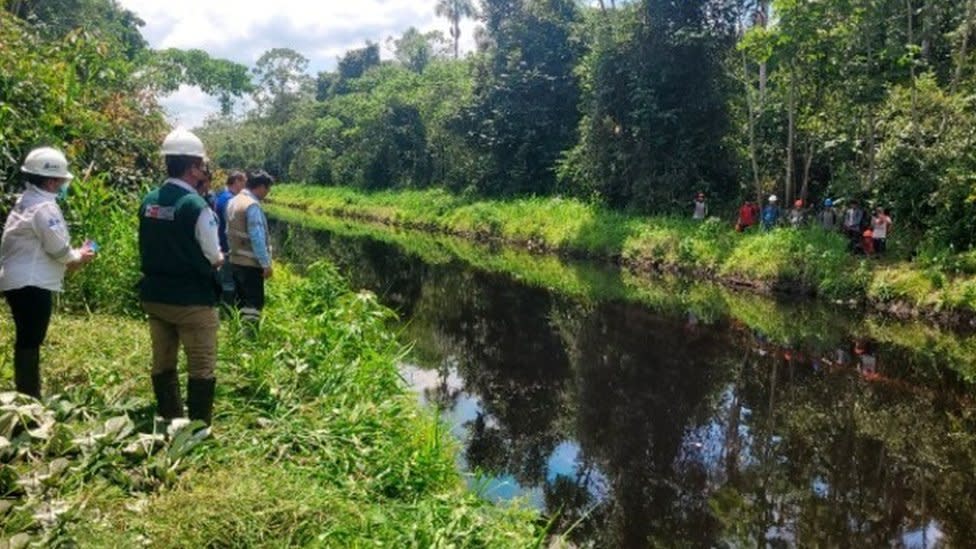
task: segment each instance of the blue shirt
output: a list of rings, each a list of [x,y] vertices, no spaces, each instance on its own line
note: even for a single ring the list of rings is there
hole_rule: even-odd
[[[227,227],[226,216],[227,206],[229,202],[234,196],[231,192],[225,189],[217,196],[215,203],[215,209],[218,219],[218,232],[221,251],[225,254],[229,252],[229,243],[227,237]]]
[[[780,215],[780,211],[778,206],[772,205],[767,205],[763,210],[762,214],[762,218],[763,224],[766,228],[770,228],[776,224],[778,220]]]
[[[247,230],[252,246],[252,250],[255,255],[258,262],[263,268],[267,268],[271,267],[271,262],[267,240],[267,222],[263,212],[258,202],[248,207],[246,211]],[[259,199],[246,189],[240,192],[249,193],[255,200]]]

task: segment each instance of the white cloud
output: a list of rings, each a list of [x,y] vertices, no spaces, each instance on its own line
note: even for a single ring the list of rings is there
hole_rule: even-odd
[[[440,30],[448,35],[448,22],[434,13],[435,0],[328,0],[317,2],[306,0],[244,1],[232,0],[120,0],[122,6],[133,11],[146,22],[142,33],[153,48],[201,49],[216,57],[229,59],[251,67],[264,51],[277,47],[289,47],[310,58],[310,72],[333,69],[339,56],[349,49],[362,47],[367,40],[383,45],[389,36],[397,36],[412,25],[423,31]],[[182,88],[171,96],[161,99],[172,119],[191,127],[200,123],[206,115],[217,110],[217,102],[195,88]],[[474,22],[467,21],[462,28],[462,52],[473,50]],[[385,57],[390,54],[383,48]]]
[[[177,91],[160,99],[161,104],[171,125],[192,128],[200,125],[208,115],[219,110],[218,100],[204,92],[199,87],[182,85]]]

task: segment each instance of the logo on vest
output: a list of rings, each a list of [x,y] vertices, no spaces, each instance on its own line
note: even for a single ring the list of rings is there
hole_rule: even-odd
[[[164,207],[157,205],[151,205],[146,208],[144,215],[146,218],[167,221],[173,221],[175,218],[175,207]]]

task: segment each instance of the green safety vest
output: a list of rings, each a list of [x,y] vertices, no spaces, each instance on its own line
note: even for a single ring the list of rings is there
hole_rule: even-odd
[[[139,250],[143,277],[139,284],[140,299],[144,301],[183,306],[201,305],[212,306],[217,305],[220,289],[213,267],[204,255],[195,237],[195,227],[201,212],[208,207],[203,198],[174,184],[165,184],[150,192],[143,200],[139,213]]]

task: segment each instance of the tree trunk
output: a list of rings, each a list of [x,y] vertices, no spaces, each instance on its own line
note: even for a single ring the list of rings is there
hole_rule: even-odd
[[[810,174],[814,153],[814,145],[812,140],[806,144],[802,185],[799,199],[803,200],[805,205],[807,204],[809,193]]]
[[[916,145],[920,145],[920,139],[918,121],[916,74],[916,65],[914,52],[912,52],[910,63],[911,106],[912,128],[912,132]],[[912,0],[905,0],[907,11],[907,30],[908,48],[914,47],[914,9]]]
[[[460,28],[459,26],[460,22],[459,17],[453,21],[453,26],[452,33],[454,40],[454,56],[455,60],[459,59],[459,48]]]
[[[759,99],[760,107],[764,102],[766,93],[768,77],[768,70],[766,61],[765,60],[759,64],[759,91],[760,89]],[[758,12],[755,18],[755,24],[759,25],[763,29],[767,28],[769,13],[769,0],[760,0],[758,6]]]
[[[742,55],[747,108],[749,140],[749,149],[750,159],[753,176],[753,181],[757,199],[757,203],[762,204],[762,192],[757,155],[756,136],[755,124],[757,115],[754,103],[751,84],[749,77],[748,61],[744,51]]]
[[[796,102],[795,95],[796,90],[795,81],[795,67],[790,66],[790,83],[788,105],[788,131],[786,153],[785,194],[786,205],[791,204],[793,200],[794,182],[794,157]]]
[[[967,5],[966,14],[963,25],[961,43],[953,78],[950,87],[950,93],[955,94],[961,81],[965,64],[968,53],[968,47],[973,25],[976,18],[976,0],[968,0]]]
[[[876,146],[875,123],[874,111],[873,106],[869,104],[865,107],[867,114],[867,177],[866,181],[862,179],[862,189],[869,189],[873,188],[876,176]],[[866,81],[871,82],[873,75],[874,61],[873,52],[873,43],[868,37],[867,46]],[[870,33],[864,32],[865,35],[870,36]]]
[[[867,189],[873,189],[876,181],[876,124],[874,110],[868,106],[868,115],[867,120],[868,128],[868,166]]]

